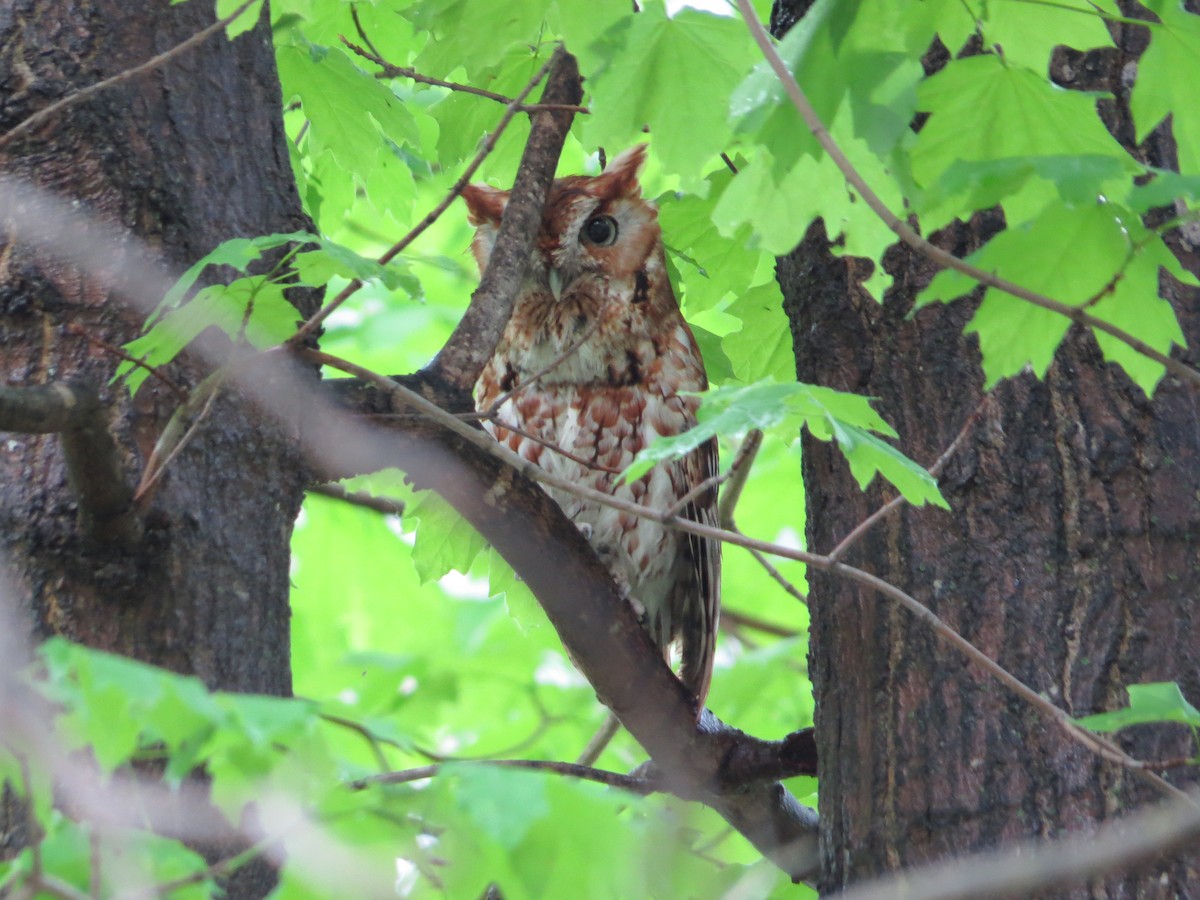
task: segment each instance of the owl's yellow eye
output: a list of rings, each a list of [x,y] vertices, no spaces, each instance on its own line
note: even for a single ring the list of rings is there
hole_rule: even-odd
[[[618,233],[618,226],[616,220],[610,216],[595,216],[588,220],[581,231],[581,237],[591,243],[600,246],[609,246],[615,243]]]

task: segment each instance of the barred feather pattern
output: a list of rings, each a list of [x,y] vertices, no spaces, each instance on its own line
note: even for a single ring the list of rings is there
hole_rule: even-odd
[[[660,511],[671,507],[717,471],[717,445],[710,441],[681,460],[660,464],[636,481],[616,485],[617,475],[654,436],[673,436],[695,425],[696,398],[681,394],[706,389],[707,381],[699,348],[679,309],[668,280],[656,207],[642,198],[638,175],[645,156],[641,145],[619,156],[599,177],[573,176],[557,180],[552,188],[528,272],[503,337],[475,387],[477,409],[497,412],[486,428],[513,451],[559,477]],[[678,641],[681,652],[680,679],[697,697],[697,711],[703,708],[711,677],[720,598],[720,544],[560,491],[551,490],[552,496],[581,529],[622,586],[653,641],[669,660],[669,647]],[[508,192],[473,184],[463,192],[476,233],[472,248],[482,270],[487,266]],[[716,489],[711,487],[690,500],[679,514],[696,522],[717,525]]]

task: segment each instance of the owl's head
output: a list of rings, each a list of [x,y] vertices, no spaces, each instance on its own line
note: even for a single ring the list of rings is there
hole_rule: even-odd
[[[638,175],[645,161],[646,145],[632,147],[611,161],[603,173],[597,176],[569,176],[556,180],[550,190],[528,272],[528,288],[551,294],[557,301],[570,293],[586,292],[603,295],[606,283],[629,281],[644,268],[647,258],[661,249],[661,236],[655,205],[643,199]],[[510,192],[483,185],[469,185],[461,193],[468,206],[470,223],[478,228],[472,249],[482,271],[487,267]]]

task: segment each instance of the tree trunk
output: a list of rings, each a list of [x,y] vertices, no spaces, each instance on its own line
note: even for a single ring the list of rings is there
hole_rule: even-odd
[[[266,14],[253,32],[231,42],[220,32],[154,68],[69,106],[0,148],[0,172],[11,186],[18,179],[37,186],[89,217],[88,233],[128,251],[112,258],[106,274],[64,256],[64,248],[30,244],[22,226],[41,214],[33,207],[0,209],[8,235],[0,243],[0,370],[9,384],[30,385],[75,379],[100,388],[131,484],[180,400],[153,377],[132,402],[123,386],[108,386],[119,358],[73,328],[115,346],[136,337],[148,312],[125,302],[167,271],[178,272],[228,237],[301,229],[307,225],[296,196],[280,114],[280,93]],[[130,546],[106,545],[82,538],[58,435],[6,435],[0,454],[0,548],[4,592],[35,637],[57,635],[200,677],[212,688],[290,695],[288,584],[289,539],[305,481],[294,443],[246,401],[225,392],[153,495],[143,536]],[[144,62],[213,23],[211,3],[133,3],[116,0],[17,0],[0,5],[0,135],[63,96]],[[194,386],[213,366],[187,354],[168,371],[184,387]],[[268,883],[244,884],[245,896],[262,894]],[[142,257],[128,235],[145,242],[150,252]]]
[[[1200,613],[1195,602],[1196,571],[1200,570],[1200,434],[1195,429],[1197,393],[1167,377],[1151,402],[1115,367],[1104,364],[1093,338],[1073,328],[1043,382],[1027,374],[1007,381],[985,398],[977,342],[961,334],[977,300],[929,308],[907,321],[915,295],[934,275],[934,267],[904,246],[892,248],[884,262],[897,281],[880,306],[861,289],[864,262],[834,256],[821,224],[777,267],[795,344],[798,379],[879,398],[875,406],[901,435],[900,449],[927,466],[937,459],[982,402],[982,411],[940,479],[953,512],[904,508],[876,525],[845,558],[912,594],[1002,666],[1075,716],[1126,705],[1126,685],[1176,679],[1193,703],[1200,702]],[[898,606],[843,579],[811,571],[811,669],[816,698],[823,892],[898,869],[1017,841],[1082,832],[1160,796],[1128,770],[1101,760],[973,665]],[[810,549],[825,553],[892,494],[876,485],[862,494],[841,457],[828,445],[808,438],[803,446]],[[1053,896],[1176,897],[1196,889],[1200,858],[1192,855],[1056,891]],[[1118,26],[1121,49],[1076,61],[1075,69],[1100,81],[1070,86],[1111,91],[1127,99],[1120,72],[1145,46],[1144,28]],[[1158,760],[1192,754],[1191,736],[1183,726],[1156,726],[1122,731],[1118,742],[1137,759]],[[961,257],[1004,225],[996,210],[945,230],[933,241]],[[1169,283],[1166,289],[1193,347],[1200,334],[1200,294]],[[1129,145],[1128,113],[1112,107],[1109,126]]]

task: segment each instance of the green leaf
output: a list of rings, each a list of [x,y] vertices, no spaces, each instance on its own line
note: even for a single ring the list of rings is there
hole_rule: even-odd
[[[919,89],[919,109],[931,113],[910,152],[913,177],[921,187],[932,185],[957,161],[975,162],[1009,158],[1075,155],[1112,157],[1133,173],[1139,168],[1108,132],[1094,110],[1098,95],[1059,89],[1043,77],[1016,65],[1008,65],[996,56],[985,55],[953,60],[940,72],[926,80]],[[970,128],[963,127],[964,122],[975,123]]]
[[[181,304],[205,268],[209,266],[228,266],[245,275],[251,263],[261,259],[263,252],[291,243],[304,244],[317,240],[315,236],[303,231],[287,233],[277,233],[250,238],[233,238],[223,242],[212,251],[192,265],[169,290],[147,321],[146,330],[166,312]]]
[[[260,18],[263,4],[262,0],[257,0],[225,27],[226,37],[231,40],[254,28]],[[231,14],[246,1],[244,0],[216,0],[216,19],[222,19]]]
[[[742,387],[717,388],[703,395],[696,426],[680,435],[657,439],[637,455],[632,465],[621,476],[627,480],[637,479],[658,462],[681,457],[714,436],[736,436],[754,428],[772,430],[791,439],[802,425],[821,441],[836,440],[861,486],[866,487],[877,472],[890,482],[914,505],[929,503],[948,508],[929,472],[873,436],[872,432],[895,438],[895,431],[871,408],[868,398],[802,383],[782,383],[761,382]]]
[[[1075,719],[1076,724],[1093,731],[1108,732],[1134,725],[1173,722],[1182,723],[1194,728],[1200,728],[1200,711],[1189,703],[1175,682],[1128,685],[1129,706],[1122,709]]]
[[[773,279],[768,283],[744,291],[741,297],[728,307],[727,313],[742,319],[741,329],[724,337],[720,342],[737,378],[747,383],[768,379],[790,379],[795,377],[795,360],[790,329],[782,304],[782,296],[777,282]]]
[[[519,3],[496,4],[490,0],[426,0],[401,11],[418,29],[429,33],[429,39],[414,65],[423,74],[446,77],[462,65],[473,83],[481,82],[514,45],[535,44],[550,0],[525,0]]]
[[[714,307],[729,294],[739,294],[754,281],[759,254],[745,249],[744,242],[719,236],[713,227],[713,212],[718,198],[734,178],[729,170],[724,168],[707,176],[709,189],[706,197],[691,193],[671,193],[658,198],[659,217],[668,253],[684,276],[682,301],[690,314]]]
[[[504,848],[511,849],[522,841],[533,824],[548,815],[549,805],[545,796],[546,774],[488,765],[457,764],[445,766],[439,774],[438,778],[454,778],[457,782],[455,796],[460,806],[481,831]]]
[[[861,489],[866,490],[877,473],[899,490],[906,500],[917,506],[929,503],[948,510],[950,506],[941,495],[935,478],[927,471],[895,449],[864,429],[834,422],[833,432],[839,447],[849,462],[851,470]]]
[[[723,235],[740,243],[739,234],[747,224],[753,230],[749,245],[775,255],[786,255],[800,242],[815,218],[823,218],[827,234],[837,241],[831,249],[836,253],[864,257],[875,262],[873,273],[863,286],[880,298],[889,281],[880,262],[883,252],[897,240],[889,228],[845,182],[844,177],[829,157],[801,156],[790,170],[782,170],[768,147],[760,147],[721,196],[712,217]],[[905,201],[885,161],[869,149],[866,143],[852,134],[851,112],[845,110],[829,127],[852,164],[874,188],[886,207],[901,210]]]
[[[171,361],[206,328],[217,327],[234,340],[245,339],[251,346],[262,349],[280,343],[294,332],[300,317],[285,295],[283,286],[267,280],[266,276],[254,276],[237,280],[228,285],[213,285],[200,290],[188,304],[164,316],[144,335],[124,346],[129,355],[157,368]],[[114,378],[125,378],[131,392],[135,394],[149,375],[145,369],[124,360],[117,368]]]
[[[1200,199],[1200,175],[1181,175],[1167,170],[1153,169],[1154,178],[1145,184],[1135,185],[1130,188],[1126,203],[1136,213],[1143,214],[1153,208],[1171,206],[1178,200],[1193,204]]]
[[[405,517],[406,523],[415,520],[419,523],[412,555],[415,568],[422,583],[439,578],[453,570],[467,574],[476,555],[488,545],[474,528],[444,500],[431,492],[421,497],[418,503],[410,506]]]
[[[298,283],[311,286],[325,285],[335,276],[367,282],[377,279],[390,290],[401,290],[414,299],[420,299],[422,295],[420,283],[409,271],[407,265],[398,259],[385,266],[340,244],[321,237],[318,249],[297,253],[293,263],[299,277]]]
[[[927,229],[937,228],[968,211],[987,209],[1002,202],[1013,221],[1022,221],[1019,210],[1007,201],[1033,179],[1040,179],[1054,188],[1060,198],[1070,204],[1079,205],[1093,202],[1098,196],[1122,189],[1129,181],[1126,164],[1113,156],[1079,155],[1075,156],[1030,156],[971,162],[956,159],[918,199],[915,204]],[[1050,198],[1041,192],[1042,205]]]
[[[781,171],[791,169],[802,154],[819,155],[819,145],[800,119],[773,69],[763,59],[730,95],[730,119],[739,134],[752,135],[769,148]],[[845,80],[839,76],[831,32],[825,23],[838,6],[831,0],[818,0],[792,28],[776,48],[784,64],[800,85],[823,122],[831,122],[843,102],[846,89]]]
[[[1035,220],[1002,232],[966,259],[974,265],[1035,291],[1072,306],[1091,303],[1092,314],[1124,329],[1163,353],[1184,340],[1170,305],[1157,298],[1158,268],[1163,265],[1173,272],[1183,272],[1159,239],[1146,231],[1132,214],[1117,205],[1100,203],[1074,208],[1058,202],[1052,204]],[[990,288],[965,331],[978,334],[988,387],[1029,367],[1042,378],[1071,322],[1064,316]],[[1149,393],[1162,375],[1162,367],[1098,331],[1097,336],[1107,357],[1121,364],[1132,378]],[[975,288],[973,279],[949,269],[940,273],[918,297],[917,309],[935,300],[947,301]],[[1073,264],[1064,267],[1062,260],[1070,258]]]
[[[623,148],[639,141],[643,126],[650,126],[656,156],[669,171],[694,177],[724,149],[732,132],[725,116],[729,97],[757,57],[743,23],[731,17],[717,16],[687,8],[669,18],[661,1],[650,0],[627,26],[609,34],[608,66],[588,77],[593,96],[605,98],[604,104],[595,104],[583,127],[583,138],[586,144]],[[679,79],[679,73],[687,73],[687,80]]]
[[[1172,118],[1172,129],[1178,154],[1180,172],[1186,175],[1200,175],[1200,112],[1197,108],[1193,78],[1183,74],[1200,71],[1200,16],[1187,12],[1181,3],[1170,0],[1148,0],[1146,5],[1158,15],[1162,25],[1150,27],[1150,45],[1138,61],[1137,76],[1130,99],[1130,107],[1136,126],[1139,144],[1169,114]]]
[[[168,755],[168,777],[180,778],[196,765],[195,748],[212,730],[221,713],[199,679],[181,676],[126,658],[76,645],[55,637],[38,648],[49,675],[48,691],[67,706],[63,724],[78,742],[90,744],[99,764],[108,771],[128,761],[139,749],[157,741],[164,741]]]
[[[493,549],[489,549],[489,592],[492,597],[503,597],[507,612],[522,632],[526,633],[547,623],[545,613],[527,585],[516,574],[508,563]]]
[[[1103,0],[1094,4],[1075,0],[1056,0],[1052,3],[1005,0],[972,0],[967,4],[983,23],[982,30],[986,41],[1000,47],[1005,60],[1041,73],[1048,69],[1051,54],[1056,46],[1063,45],[1080,50],[1114,46],[1101,12],[1114,16],[1121,15],[1113,2]]]

